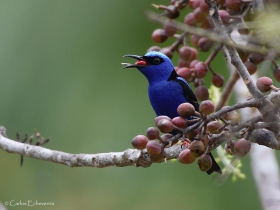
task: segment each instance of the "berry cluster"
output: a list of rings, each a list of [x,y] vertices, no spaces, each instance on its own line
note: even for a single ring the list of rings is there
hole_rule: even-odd
[[[172,146],[180,140],[184,148],[181,152],[178,157],[179,162],[186,164],[191,164],[196,160],[201,171],[208,171],[212,165],[211,157],[208,155],[211,142],[211,137],[215,134],[220,134],[222,131],[227,130],[227,126],[231,123],[235,124],[239,121],[237,112],[233,111],[224,114],[220,121],[215,120],[208,122],[207,120],[207,116],[213,113],[215,108],[213,102],[209,100],[201,102],[199,109],[200,112],[196,112],[194,107],[189,103],[184,103],[178,106],[177,111],[180,116],[172,119],[166,116],[159,116],[155,118],[155,124],[157,128],[153,127],[149,127],[146,132],[146,135],[137,135],[131,142],[134,148],[142,150],[146,149],[148,154],[149,154],[154,162],[162,162],[165,156],[163,148]],[[241,157],[247,154],[250,149],[250,142],[244,139],[240,139],[235,144],[235,141],[229,141],[226,145],[226,150],[231,155],[235,154]],[[187,129],[188,125],[190,126],[199,121],[203,121],[204,122],[203,126],[191,130]],[[164,133],[160,136],[160,132]]]
[[[272,78],[260,77],[254,85],[255,91],[247,86],[250,93],[255,93],[247,97],[247,102],[230,106],[225,106],[226,100],[222,101],[220,107],[215,109],[213,102],[209,100],[209,93],[204,81],[206,75],[211,74],[211,80],[213,85],[219,88],[224,87],[224,77],[212,69],[210,65],[220,51],[227,57],[235,60],[238,65],[234,65],[246,85],[252,82],[250,75],[255,74],[259,64],[266,60],[271,60],[274,69],[273,74],[276,80],[280,82],[280,67],[274,59],[278,57],[277,50],[259,39],[261,37],[254,29],[248,28],[245,22],[255,20],[250,12],[255,5],[253,1],[243,0],[221,0],[217,1],[203,0],[171,0],[169,6],[159,5],[153,5],[156,9],[164,10],[163,15],[167,17],[162,27],[153,31],[152,40],[159,45],[169,39],[175,39],[174,43],[167,47],[151,46],[147,51],[160,51],[171,59],[176,52],[179,57],[175,67],[176,73],[195,86],[195,95],[201,102],[198,113],[190,103],[182,103],[177,109],[179,116],[172,119],[166,116],[159,116],[155,118],[155,127],[148,128],[145,135],[138,135],[132,141],[132,145],[137,149],[147,151],[153,161],[160,162],[166,157],[164,148],[180,143],[182,149],[178,157],[179,163],[190,164],[196,160],[201,171],[207,171],[212,167],[210,152],[225,142],[225,150],[228,154],[243,157],[250,151],[252,141],[276,149],[280,149],[280,144],[272,135],[271,139],[263,141],[263,136],[272,131],[276,135],[280,128],[277,123],[272,123],[273,119],[280,121],[278,115],[269,114],[263,107],[274,109],[278,114],[280,104],[279,95],[279,89],[273,86]],[[219,36],[219,30],[223,27],[229,37],[231,43],[235,43],[236,32],[241,39],[246,40],[247,44],[244,49],[236,45],[236,51],[229,52],[229,48],[225,49],[222,43],[211,37],[211,33]],[[253,118],[249,121],[241,122],[238,114],[235,110],[245,107],[254,107],[258,109],[262,117]],[[186,7],[190,12],[184,16],[184,24],[175,21]],[[199,59],[199,53],[210,52],[206,60]],[[268,56],[269,49],[273,49],[274,57]],[[275,93],[267,102],[267,97],[271,92]],[[211,17],[214,13],[218,15],[215,18]],[[178,31],[185,31],[179,35]],[[183,30],[184,26],[189,30]],[[237,82],[233,78],[232,83]],[[244,78],[240,72],[243,72]]]
[[[141,150],[145,149],[154,162],[162,162],[165,157],[165,153],[164,148],[180,143],[183,150],[180,153],[178,157],[179,162],[183,164],[191,164],[196,160],[201,171],[206,171],[210,169],[212,165],[212,160],[209,154],[212,149],[216,147],[220,138],[224,137],[226,138],[232,136],[225,133],[230,130],[235,126],[240,126],[240,121],[238,113],[234,110],[226,111],[219,115],[213,117],[215,111],[215,107],[212,101],[206,100],[201,102],[199,108],[199,112],[197,112],[192,104],[188,103],[183,103],[178,106],[177,111],[179,116],[172,119],[166,116],[159,116],[154,119],[156,127],[149,127],[146,132],[146,135],[138,135],[132,139],[131,145],[135,148]],[[243,157],[250,151],[251,143],[243,137],[241,137],[237,140],[225,140],[225,151],[230,155],[235,155],[239,157]],[[273,90],[279,91],[276,87],[274,87],[270,78],[266,77],[262,77],[257,80],[256,85],[259,90],[264,93]],[[226,105],[223,109],[229,109]]]
[[[224,84],[224,77],[213,70],[210,66],[211,62],[222,49],[220,43],[215,43],[207,36],[207,31],[215,32],[214,24],[209,16],[209,5],[207,5],[208,0],[196,0],[192,1],[182,0],[171,0],[169,6],[159,5],[152,5],[156,8],[164,11],[163,15],[168,17],[162,28],[155,29],[152,34],[152,40],[156,43],[162,43],[170,38],[174,38],[177,40],[170,46],[166,47],[153,46],[148,49],[148,51],[160,51],[172,59],[174,53],[178,52],[179,59],[175,68],[177,73],[189,82],[193,82],[195,89],[195,96],[201,101],[210,99],[208,90],[204,85],[204,79],[209,71],[212,75],[212,84],[220,89]],[[255,31],[248,28],[245,21],[250,21],[254,20],[254,16],[250,12],[254,5],[253,1],[237,0],[221,0],[217,2],[219,16],[227,30],[228,34],[230,34],[236,29],[241,37],[245,37],[253,46],[261,48],[265,44],[255,43],[258,37]],[[251,75],[256,72],[260,63],[267,59],[266,54],[257,52],[252,52],[241,49],[238,49],[238,53],[243,63]],[[188,8],[189,12],[184,16],[184,24],[196,28],[204,29],[204,36],[185,32],[181,34],[178,34],[178,23],[172,19],[174,19],[180,16],[183,10]],[[276,62],[273,62],[274,66],[274,70],[273,74],[277,81],[280,81],[280,66],[278,66]],[[199,60],[198,56],[198,52],[207,52],[211,50],[212,48],[213,51],[205,61]]]

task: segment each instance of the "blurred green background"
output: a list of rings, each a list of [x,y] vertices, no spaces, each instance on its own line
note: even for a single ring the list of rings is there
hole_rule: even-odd
[[[168,4],[167,0],[138,1],[50,0],[0,0],[0,66],[1,72],[0,105],[1,109],[0,116],[1,124],[7,128],[9,138],[14,139],[16,133],[32,135],[34,128],[38,129],[43,136],[52,140],[45,146],[48,148],[73,153],[96,153],[116,151],[122,151],[130,147],[130,141],[136,134],[144,134],[147,127],[152,126],[155,115],[148,101],[146,79],[135,69],[122,70],[120,63],[129,61],[121,57],[125,54],[144,54],[149,47],[154,44],[150,38],[152,31],[159,26],[147,20],[142,11],[151,8],[151,3]],[[23,168],[19,167],[19,155],[9,154],[0,150],[1,177],[0,182],[0,202],[10,201],[25,202],[29,200],[41,202],[53,202],[53,206],[37,206],[33,209],[102,209],[135,209],[190,209],[194,210],[203,209],[211,210],[222,209],[232,210],[241,209],[262,209],[250,171],[249,158],[245,156],[243,170],[247,175],[247,180],[234,183],[228,181],[221,186],[214,181],[212,177],[200,172],[195,164],[187,166],[178,163],[177,161],[154,165],[148,168],[127,167],[123,168],[112,167],[103,169],[89,168],[70,168],[65,166],[26,157]],[[217,61],[212,67],[224,70],[223,62]],[[8,209],[31,209],[26,206],[7,206]]]

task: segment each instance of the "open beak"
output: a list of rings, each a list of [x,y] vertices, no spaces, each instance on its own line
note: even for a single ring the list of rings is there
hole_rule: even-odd
[[[128,68],[132,68],[143,67],[148,65],[147,61],[141,56],[133,55],[125,55],[122,57],[128,57],[132,58],[137,59],[136,63],[134,64],[126,63],[122,63],[120,64],[125,65],[123,68],[123,69]]]

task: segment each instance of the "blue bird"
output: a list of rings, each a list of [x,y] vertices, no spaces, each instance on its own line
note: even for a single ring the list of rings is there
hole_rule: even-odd
[[[177,112],[177,107],[182,103],[186,102],[191,103],[195,108],[197,112],[199,109],[199,105],[196,98],[187,81],[183,78],[178,75],[175,70],[171,60],[165,55],[159,52],[151,51],[143,56],[131,55],[124,55],[124,57],[128,57],[133,58],[138,60],[135,64],[122,63],[127,65],[123,68],[137,68],[147,79],[149,83],[148,91],[149,95],[150,102],[157,116],[161,115],[165,115],[171,118],[179,116]],[[210,154],[212,161],[212,166],[207,172],[209,175],[215,171],[219,173],[222,173],[220,168],[213,157],[211,153]]]

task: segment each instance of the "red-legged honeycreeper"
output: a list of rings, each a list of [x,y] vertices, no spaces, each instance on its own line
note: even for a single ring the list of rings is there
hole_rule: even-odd
[[[178,75],[175,70],[171,60],[165,55],[159,52],[151,51],[143,56],[131,55],[124,55],[124,57],[128,57],[133,58],[137,60],[135,64],[122,63],[126,65],[122,68],[137,68],[147,79],[149,83],[148,91],[150,102],[157,116],[161,115],[165,115],[171,118],[179,116],[177,112],[177,107],[182,103],[186,102],[191,103],[195,108],[197,112],[199,109],[199,105],[196,98],[187,81],[183,78]],[[212,166],[207,172],[208,175],[214,172],[222,173],[220,168],[213,157],[211,153],[210,154],[212,161]]]

